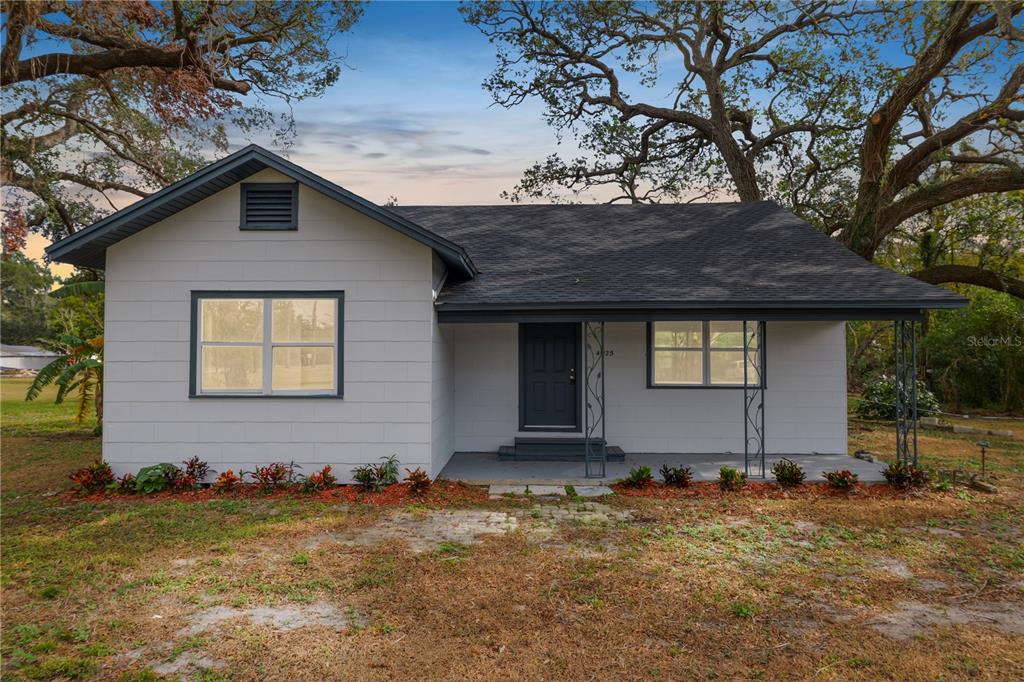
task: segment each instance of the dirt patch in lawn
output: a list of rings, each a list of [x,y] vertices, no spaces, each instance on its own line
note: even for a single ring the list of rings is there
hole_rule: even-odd
[[[354,546],[374,546],[396,541],[405,543],[411,551],[418,553],[432,551],[445,543],[463,545],[479,544],[488,536],[500,536],[521,531],[530,540],[551,541],[562,523],[580,526],[605,526],[630,519],[630,512],[616,509],[599,503],[588,503],[570,507],[539,505],[526,509],[502,510],[478,509],[435,509],[394,513],[383,517],[368,527],[321,533],[311,536],[304,544],[305,549],[317,549],[326,542]]]
[[[895,604],[895,609],[872,620],[868,624],[874,629],[891,638],[903,640],[924,635],[934,628],[967,625],[979,625],[995,629],[1006,634],[1017,635],[1024,634],[1024,609],[1021,604],[1005,602],[983,602],[960,605],[955,604],[945,605],[928,604],[916,601],[903,601]]]
[[[238,619],[244,619],[258,625],[266,625],[276,630],[285,631],[314,626],[324,626],[340,632],[355,627],[364,627],[367,621],[352,609],[343,610],[327,602],[322,601],[306,605],[262,606],[241,609],[227,606],[217,606],[195,613],[187,618],[189,625],[178,632],[179,636],[194,636],[218,627],[223,622]]]

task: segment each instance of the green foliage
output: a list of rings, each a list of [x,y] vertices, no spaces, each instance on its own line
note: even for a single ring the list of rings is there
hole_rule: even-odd
[[[673,467],[664,463],[660,469],[660,474],[666,485],[678,487],[687,487],[692,481],[693,476],[691,467]]]
[[[754,607],[748,603],[744,602],[736,602],[731,605],[730,609],[733,615],[739,618],[748,619],[753,617],[755,613]]]
[[[431,480],[428,473],[418,467],[414,470],[406,469],[406,481],[408,485],[410,494],[416,497],[420,497],[426,494],[429,490],[431,486]]]
[[[895,377],[891,375],[883,375],[865,388],[855,409],[855,414],[862,419],[867,419],[889,421],[895,421],[896,388]],[[937,416],[939,412],[939,404],[933,393],[929,391],[923,382],[918,379],[917,386],[917,403],[919,416]]]
[[[135,479],[135,491],[142,494],[152,494],[173,487],[180,474],[180,469],[171,463],[162,463],[141,468]]]
[[[723,490],[736,490],[744,487],[747,483],[746,474],[739,472],[735,467],[723,466],[720,467],[719,486]]]
[[[0,339],[4,344],[27,345],[36,345],[40,339],[48,335],[47,309],[50,304],[47,294],[52,286],[54,279],[48,268],[39,264],[19,253],[13,253],[0,260]]]
[[[626,486],[637,488],[643,488],[653,483],[654,478],[652,470],[649,467],[641,465],[632,468],[628,473],[623,482]]]
[[[287,465],[281,462],[277,462],[262,466],[257,466],[255,470],[251,472],[242,472],[243,479],[247,474],[256,484],[268,489],[276,487],[287,483],[291,483],[294,479],[294,469],[297,465],[293,462]]]
[[[838,490],[847,491],[853,489],[857,484],[859,479],[858,475],[848,470],[836,470],[834,471],[824,471],[823,475],[830,487]]]
[[[50,293],[51,304],[47,308],[47,322],[52,336],[68,335],[88,339],[104,336],[105,281],[95,280],[92,272],[77,272],[62,281],[64,285]]]
[[[889,485],[895,488],[905,490],[924,487],[930,480],[928,473],[921,467],[910,464],[904,464],[901,462],[893,462],[886,467],[883,471],[883,476]]]
[[[383,460],[381,464],[377,465],[376,474],[378,480],[383,485],[390,485],[399,482],[399,461],[396,455],[389,456],[380,458]]]
[[[801,484],[805,480],[806,475],[802,468],[792,461],[786,458],[782,458],[771,466],[771,472],[775,477],[776,481],[780,486],[787,487],[795,486]]]
[[[398,482],[399,476],[399,462],[396,455],[382,457],[382,464],[367,464],[352,469],[352,477],[366,492],[379,492],[387,486]]]
[[[109,465],[100,459],[98,459],[91,464],[75,471],[69,476],[70,480],[80,487],[84,492],[94,492],[103,490],[109,485],[115,482],[115,477]]]
[[[1007,294],[980,289],[969,291],[970,304],[964,309],[935,311],[930,318],[928,333],[923,339],[922,346],[936,391],[944,402],[954,405],[958,412],[968,408],[988,408],[1004,412],[1024,410],[1024,301]]]
[[[78,296],[68,296],[60,299],[67,307],[56,306],[57,316],[51,320],[51,326],[62,331],[45,344],[59,353],[59,357],[40,370],[26,393],[26,401],[34,400],[45,387],[55,383],[58,387],[55,402],[60,405],[69,394],[76,394],[77,409],[76,418],[78,423],[83,423],[91,410],[96,416],[96,434],[102,429],[103,402],[103,362],[104,340],[102,333],[102,301],[98,304],[100,308],[98,318],[94,309],[96,302],[83,300]],[[84,323],[72,315],[74,305],[78,305],[88,322]],[[81,336],[77,334],[78,329],[97,334]],[[63,288],[50,295],[59,295]]]

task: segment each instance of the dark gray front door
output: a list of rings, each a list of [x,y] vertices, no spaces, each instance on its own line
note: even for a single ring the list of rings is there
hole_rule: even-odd
[[[579,426],[579,384],[577,380],[579,369],[579,325],[575,323],[525,323],[520,325],[520,428],[528,430],[557,430],[576,431]]]

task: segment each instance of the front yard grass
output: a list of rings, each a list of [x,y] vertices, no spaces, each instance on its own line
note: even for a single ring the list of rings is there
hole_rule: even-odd
[[[1001,493],[991,496],[963,489],[891,499],[759,499],[738,493],[719,499],[609,498],[593,502],[508,499],[445,509],[329,504],[308,497],[220,499],[198,503],[138,499],[89,502],[67,499],[67,473],[99,456],[99,439],[74,424],[72,407],[22,402],[25,381],[2,382],[2,679],[206,680],[323,679],[1019,679],[1024,666],[1024,422],[998,422],[1018,438],[987,438]],[[977,468],[977,438],[929,430],[920,441],[925,463]],[[892,429],[884,425],[851,423],[851,449],[892,452]]]

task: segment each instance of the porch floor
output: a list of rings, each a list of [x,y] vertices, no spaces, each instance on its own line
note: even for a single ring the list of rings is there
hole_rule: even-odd
[[[440,474],[441,478],[474,484],[499,485],[529,484],[542,485],[590,485],[613,482],[626,476],[633,467],[644,465],[650,467],[659,481],[658,471],[663,464],[691,467],[695,480],[717,480],[720,466],[732,466],[743,471],[743,454],[704,454],[626,453],[624,461],[606,463],[606,477],[599,479],[587,479],[582,461],[510,461],[498,459],[498,454],[493,452],[455,452]],[[807,473],[807,481],[823,481],[822,471],[847,469],[858,475],[863,483],[884,481],[881,473],[885,465],[878,462],[869,462],[846,455],[832,454],[810,455],[770,455],[766,457],[767,480],[774,480],[769,470],[773,463],[784,456],[798,464]]]

